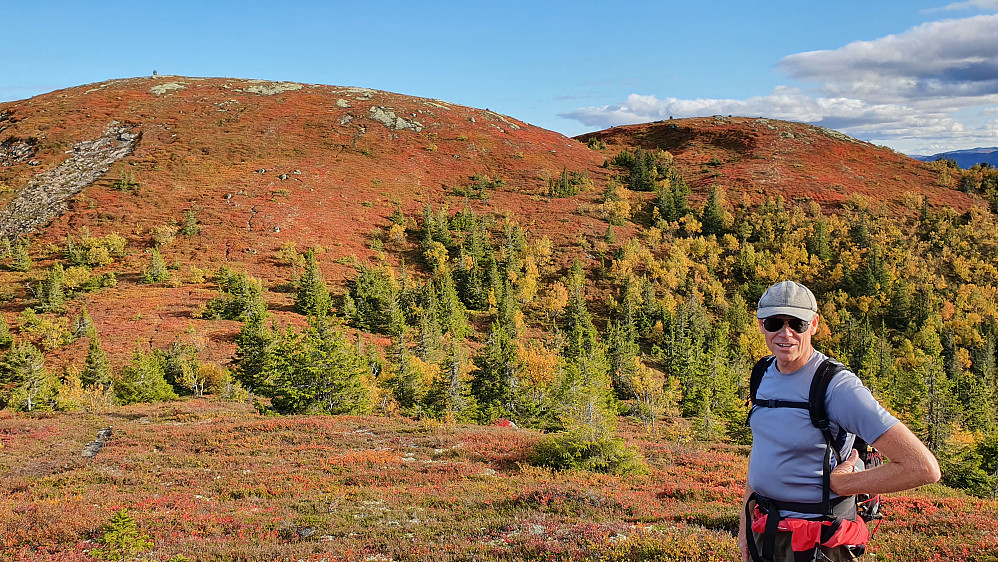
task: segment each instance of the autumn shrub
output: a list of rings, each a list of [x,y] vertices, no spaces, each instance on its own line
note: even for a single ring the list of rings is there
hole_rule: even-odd
[[[114,181],[111,186],[112,190],[127,192],[137,192],[141,184],[134,180],[134,174],[127,174],[123,171],[122,171],[119,178]]]
[[[230,371],[224,367],[215,363],[201,363],[197,369],[197,378],[204,381],[204,388],[209,392],[215,394],[225,391],[232,383],[232,376]]]
[[[49,314],[37,314],[34,310],[27,308],[19,316],[19,324],[22,333],[31,337],[40,339],[42,346],[47,350],[52,350],[72,342],[75,336],[69,328],[69,318],[62,316],[56,316]]]
[[[63,256],[70,265],[79,266],[102,267],[112,264],[114,257],[123,257],[126,244],[126,240],[117,233],[111,233],[103,237],[93,237],[84,229],[78,241],[71,235],[67,235],[65,244],[63,248]]]
[[[113,262],[109,251],[105,246],[91,247],[86,253],[85,262],[88,265],[96,267],[101,267],[109,265]]]
[[[204,270],[194,265],[191,265],[188,270],[187,282],[191,284],[200,284],[205,282],[206,278]]]
[[[387,236],[389,241],[394,244],[402,244],[405,240],[405,229],[404,225],[400,224],[393,224],[389,229]]]
[[[103,288],[116,286],[117,282],[117,275],[112,271],[96,274],[86,265],[66,267],[64,274],[63,285],[64,290],[72,297],[74,293],[87,292],[91,292]]]
[[[648,469],[640,453],[628,447],[622,439],[613,437],[597,437],[584,430],[573,430],[549,435],[540,440],[530,456],[530,464],[561,470],[579,470],[620,475],[644,474]]]
[[[171,225],[158,225],[152,228],[150,235],[152,243],[158,247],[165,247],[170,245],[175,239],[178,233],[178,227]]]
[[[90,281],[92,273],[89,267],[85,266],[72,266],[65,269],[63,282],[65,289],[71,291],[80,289]]]

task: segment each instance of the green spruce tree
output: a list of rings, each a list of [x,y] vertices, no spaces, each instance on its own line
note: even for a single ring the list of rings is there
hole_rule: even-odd
[[[3,314],[0,314],[0,347],[5,347],[10,346],[13,341],[11,333],[5,317]]]
[[[470,367],[467,357],[467,353],[460,340],[448,337],[445,346],[445,355],[440,364],[441,376],[434,380],[424,399],[428,409],[435,418],[466,422],[473,421],[477,412],[476,408],[477,404],[472,392],[469,374]]]
[[[313,249],[306,251],[304,271],[299,279],[294,304],[295,311],[304,315],[325,315],[329,313],[331,304],[328,288]]]
[[[92,327],[87,333],[89,338],[88,349],[84,366],[81,373],[81,382],[83,387],[97,387],[105,390],[111,387],[112,383],[112,377],[110,365],[106,355],[102,348],[99,336],[95,328]]]
[[[343,336],[341,331],[332,325],[329,316],[310,316],[308,328],[300,333],[290,327],[278,336],[264,366],[264,378],[270,382],[269,394],[276,410],[289,413],[326,414],[365,414],[371,410],[371,390],[367,379],[370,369],[368,362]]]
[[[235,366],[234,375],[237,381],[250,390],[265,395],[270,394],[272,384],[269,378],[272,373],[268,369],[278,336],[271,327],[267,325],[265,315],[248,317],[236,337],[236,349],[234,359]]]
[[[517,419],[518,351],[515,341],[502,323],[497,320],[492,323],[489,337],[476,358],[475,363],[477,367],[471,386],[472,392],[479,404],[480,421],[487,423],[500,418]]]
[[[160,355],[152,351],[143,351],[141,344],[137,344],[132,361],[122,369],[121,376],[114,388],[117,399],[122,404],[128,404],[172,400],[178,398],[177,394],[166,380],[165,363]]]
[[[45,369],[43,354],[30,342],[15,342],[0,363],[0,406],[22,411],[49,410],[53,407],[58,384],[56,377]]]
[[[161,283],[169,280],[169,273],[165,261],[158,248],[154,247],[150,253],[150,260],[148,265],[143,273],[142,282],[146,284]]]
[[[86,336],[90,331],[94,329],[94,323],[85,306],[81,307],[80,314],[74,319],[72,329],[74,336],[78,338]]]
[[[38,297],[39,300],[38,309],[44,312],[57,312],[63,310],[65,302],[65,294],[64,289],[65,275],[63,267],[58,261],[51,268],[47,277],[41,284]]]
[[[12,249],[9,263],[9,267],[12,271],[21,272],[26,272],[31,269],[33,262],[28,252],[29,243],[27,239],[21,238],[15,242]]]

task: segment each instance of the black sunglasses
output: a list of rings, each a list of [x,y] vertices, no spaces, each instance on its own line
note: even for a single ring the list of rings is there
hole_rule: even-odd
[[[768,317],[763,320],[763,326],[765,330],[771,333],[781,331],[785,325],[789,325],[792,330],[799,334],[806,332],[810,326],[810,322],[797,318],[788,318],[786,319],[774,317]]]

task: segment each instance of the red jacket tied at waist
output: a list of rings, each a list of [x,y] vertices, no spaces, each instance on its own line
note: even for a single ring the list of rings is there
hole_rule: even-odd
[[[819,521],[791,518],[783,518],[778,525],[778,530],[792,532],[791,542],[792,550],[800,552],[811,550],[817,545],[832,547],[844,545],[865,545],[869,540],[869,532],[865,523],[858,515],[855,521],[847,520],[841,520],[840,528],[826,541],[821,543],[821,532],[823,527],[834,525],[832,521]],[[754,532],[764,533],[768,516],[756,508],[753,522],[751,527]]]

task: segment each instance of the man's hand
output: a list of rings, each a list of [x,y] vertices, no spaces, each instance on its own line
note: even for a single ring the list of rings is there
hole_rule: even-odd
[[[739,533],[737,540],[738,547],[740,551],[744,562],[750,562],[751,558],[747,542],[746,532],[743,525]]]
[[[869,494],[888,493],[905,490],[938,481],[940,477],[938,463],[933,455],[925,446],[904,424],[899,422],[894,425],[875,441],[871,445],[880,451],[890,462],[858,472],[852,472],[859,454],[854,450],[849,457],[833,470],[830,475],[830,487],[832,492],[844,496],[864,493]]]
[[[830,475],[830,487],[832,492],[841,495],[848,495],[840,493],[836,484],[840,484],[843,476],[850,475],[854,472],[856,463],[859,458],[859,454],[856,449],[852,449],[852,451],[848,458],[844,460],[833,469]]]

